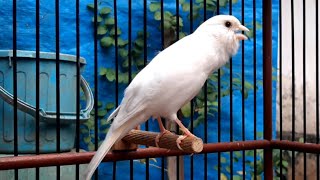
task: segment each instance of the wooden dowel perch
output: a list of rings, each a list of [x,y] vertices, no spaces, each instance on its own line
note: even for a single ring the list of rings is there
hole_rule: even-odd
[[[141,145],[151,146],[156,147],[156,138],[159,134],[159,133],[143,131],[139,130],[131,130],[122,140],[122,141]],[[188,137],[184,139],[183,139],[180,145],[181,149],[185,152],[192,153],[198,153],[202,151],[203,147],[203,143],[202,139],[195,137]],[[178,146],[177,145],[176,141],[179,137],[180,136],[172,133],[164,133],[159,139],[158,146],[159,148],[163,148],[171,150],[180,150]]]

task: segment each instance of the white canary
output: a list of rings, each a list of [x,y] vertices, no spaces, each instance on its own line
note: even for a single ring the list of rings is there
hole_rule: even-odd
[[[177,111],[197,95],[203,85],[211,73],[227,63],[230,58],[238,51],[240,40],[245,40],[248,38],[240,32],[243,31],[249,31],[245,26],[241,25],[240,21],[233,16],[227,15],[218,15],[209,19],[203,23],[191,34],[183,38],[170,46],[158,54],[144,69],[139,72],[126,89],[124,95],[122,102],[110,116],[108,120],[114,119],[104,141],[101,145],[88,166],[86,171],[85,178],[87,180],[91,178],[96,168],[111,148],[113,144],[122,138],[133,128],[153,117],[158,119],[160,130],[162,134],[166,132],[160,120],[161,117],[176,122],[184,133],[185,136],[194,136],[183,125],[177,116]]]

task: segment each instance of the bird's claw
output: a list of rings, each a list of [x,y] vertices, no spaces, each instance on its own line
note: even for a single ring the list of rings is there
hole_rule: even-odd
[[[180,135],[176,140],[177,146],[182,152],[183,150],[180,145],[182,141],[183,140],[187,137],[189,136],[186,135]]]
[[[184,135],[180,135],[177,139],[176,141],[177,145],[178,148],[183,151],[183,150],[180,145],[184,139],[188,137],[195,138],[196,136],[192,134],[189,130],[185,129],[184,131]]]

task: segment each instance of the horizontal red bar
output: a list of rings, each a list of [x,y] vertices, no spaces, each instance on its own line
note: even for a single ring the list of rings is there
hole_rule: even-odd
[[[5,170],[18,168],[19,169],[24,168],[43,167],[50,166],[63,165],[84,164],[89,162],[93,156],[95,152],[89,152],[73,153],[50,154],[33,155],[15,156],[17,157],[11,156],[0,158],[0,170]],[[216,143],[204,144],[203,151],[199,154],[204,153],[224,152],[231,151],[248,150],[257,149],[265,149],[269,148],[278,149],[283,149],[301,151],[311,153],[320,153],[320,144],[306,144],[297,142],[285,141],[273,140],[270,142],[266,140],[258,140],[256,141],[242,141],[226,143]],[[141,149],[136,150],[138,151],[122,152],[115,152],[107,154],[103,161],[106,162],[118,161],[134,159],[153,158],[167,156],[187,155],[188,154],[181,151],[177,151],[157,148],[151,148]]]
[[[32,155],[18,156],[14,157],[14,156],[0,158],[0,170],[5,170],[19,168],[26,168],[41,167],[61,165],[84,164],[90,162],[90,161],[94,154],[94,152],[82,152],[80,153],[70,153],[50,154]],[[126,160],[134,159],[153,158],[157,157],[168,156],[187,155],[187,153],[181,151],[177,151],[157,148],[151,148],[141,149],[136,150],[138,151],[124,152],[115,152],[107,154],[103,161],[108,162]],[[264,140],[260,140],[256,141],[243,141],[227,143],[218,143],[204,144],[204,147],[202,153],[222,152],[227,151],[247,150],[254,149],[260,149],[267,148],[271,145],[268,141]]]
[[[272,140],[271,143],[271,148],[274,149],[291,150],[303,152],[310,153],[320,153],[320,144],[308,143],[304,143],[293,141],[281,140]]]

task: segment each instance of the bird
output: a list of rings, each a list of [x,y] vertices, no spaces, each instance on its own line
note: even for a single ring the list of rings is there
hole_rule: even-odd
[[[86,180],[89,180],[104,157],[110,150],[114,143],[121,139],[132,129],[151,118],[157,119],[160,130],[160,136],[168,132],[164,127],[160,118],[175,122],[183,132],[183,136],[176,141],[178,146],[184,138],[190,136],[194,136],[182,123],[177,116],[178,110],[193,99],[197,95],[208,78],[213,72],[227,63],[232,56],[236,54],[239,48],[240,41],[247,40],[247,37],[242,31],[249,31],[237,18],[231,15],[216,15],[203,22],[192,34],[184,37],[163,50],[152,59],[148,65],[139,72],[124,91],[124,96],[119,106],[110,115],[107,120],[109,121],[113,120],[104,140],[87,167],[84,176]]]

